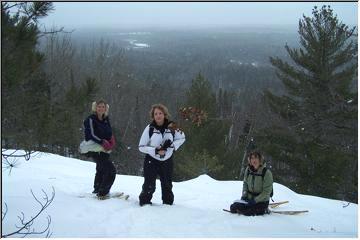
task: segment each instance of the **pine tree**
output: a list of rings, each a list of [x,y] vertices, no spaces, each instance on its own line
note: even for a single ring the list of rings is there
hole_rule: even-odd
[[[204,111],[209,115],[207,116],[214,117],[216,114],[216,99],[215,95],[212,90],[210,82],[209,82],[200,72],[192,82],[192,86],[191,87],[187,93],[187,101],[186,105],[200,109]]]
[[[334,197],[338,197],[346,195],[352,199],[347,193],[348,180],[352,172],[357,171],[357,141],[355,133],[357,129],[357,90],[353,87],[357,77],[357,47],[355,35],[355,28],[350,28],[340,21],[329,6],[324,6],[320,9],[314,7],[311,18],[304,15],[299,21],[300,48],[296,49],[286,45],[285,48],[291,59],[291,64],[276,57],[270,57],[271,64],[275,67],[277,75],[285,87],[285,94],[281,96],[274,95],[269,91],[264,92],[265,99],[274,113],[280,117],[282,123],[264,131],[263,146],[269,154],[290,166],[297,175],[296,185],[304,192]],[[352,186],[357,185],[356,179],[351,179]]]
[[[60,147],[60,154],[64,149],[66,155],[71,154],[76,156],[79,143],[84,136],[83,129],[82,129],[84,117],[90,113],[91,103],[94,99],[95,94],[98,92],[99,88],[96,79],[88,78],[78,87],[74,81],[73,70],[70,73],[70,81],[71,83],[69,89],[66,91],[64,100],[58,105],[53,107],[54,114],[53,117],[54,121],[51,127],[52,135],[57,136],[55,140],[52,143]],[[60,132],[59,129],[63,129]]]
[[[226,134],[229,130],[229,123],[224,120],[216,118],[216,98],[210,83],[200,72],[193,81],[191,86],[187,94],[186,104],[193,109],[199,110],[209,117],[205,118],[199,125],[196,121],[184,121],[182,127],[186,135],[186,149],[182,148],[176,156],[177,160],[175,166],[176,172],[181,180],[196,177],[201,174],[208,174],[214,177],[223,167],[221,161],[226,151],[225,138]]]
[[[224,168],[222,167],[224,167],[216,156],[213,156],[208,153],[206,149],[201,152],[196,152],[191,161],[188,161],[186,164],[178,166],[180,170],[181,171],[191,178],[199,176],[201,174],[210,174],[218,172]]]
[[[41,33],[38,27],[38,22],[40,18],[44,17],[53,10],[53,5],[49,2],[39,2],[27,3],[25,2],[13,3],[1,2],[2,28],[2,131],[2,136],[8,147],[19,147],[28,149],[31,146],[42,147],[42,142],[49,138],[44,130],[49,126],[50,118],[50,84],[46,77],[41,69],[41,64],[43,60],[43,55],[35,48]]]
[[[30,2],[8,3],[1,3],[3,43],[2,48],[2,122],[3,130],[2,135],[6,148],[19,148],[46,151],[56,151],[68,149],[74,153],[83,134],[80,130],[85,111],[89,108],[89,103],[94,100],[94,94],[98,89],[96,80],[91,78],[86,79],[80,86],[76,86],[73,71],[70,72],[70,89],[61,89],[60,94],[53,94],[52,83],[43,68],[45,59],[43,54],[38,50],[37,46],[39,39],[44,33],[40,31],[38,22],[40,18],[45,17],[54,9],[52,2]]]

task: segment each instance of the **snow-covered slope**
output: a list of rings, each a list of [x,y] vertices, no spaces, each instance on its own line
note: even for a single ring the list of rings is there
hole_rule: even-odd
[[[23,212],[27,218],[34,215],[39,209],[39,205],[31,195],[30,188],[38,198],[42,196],[41,188],[50,195],[53,186],[56,192],[55,200],[36,221],[33,227],[39,230],[46,224],[46,216],[50,215],[52,220],[51,225],[52,237],[357,237],[357,204],[351,204],[344,208],[344,203],[340,201],[298,194],[279,184],[274,184],[275,201],[290,200],[289,204],[279,207],[278,210],[307,210],[311,212],[300,215],[290,216],[274,214],[262,216],[250,217],[241,216],[224,212],[222,208],[228,208],[232,201],[240,197],[242,186],[242,181],[218,181],[204,175],[191,180],[174,184],[175,202],[173,206],[162,205],[160,182],[157,182],[157,190],[152,201],[154,205],[141,207],[137,203],[143,181],[142,177],[122,175],[117,175],[112,191],[122,191],[131,195],[129,200],[112,199],[100,201],[90,196],[95,170],[95,164],[93,163],[46,153],[41,153],[27,161],[19,159],[17,167],[12,169],[11,174],[3,165],[2,174],[2,207],[6,202],[9,210],[3,222],[3,234],[12,232],[16,229],[14,224],[19,224],[18,216]],[[79,195],[87,194],[87,198],[79,198]]]

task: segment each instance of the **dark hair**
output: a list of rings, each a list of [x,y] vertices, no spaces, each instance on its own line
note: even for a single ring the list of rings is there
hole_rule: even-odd
[[[250,152],[248,157],[249,157],[250,160],[252,158],[250,157],[254,157],[253,156],[257,158],[261,161],[262,159],[262,154],[258,151],[255,150],[255,151]]]

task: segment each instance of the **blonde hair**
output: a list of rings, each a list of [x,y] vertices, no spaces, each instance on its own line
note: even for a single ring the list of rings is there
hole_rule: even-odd
[[[92,103],[92,107],[91,109],[93,113],[96,113],[96,108],[98,105],[103,103],[105,105],[106,109],[105,113],[103,114],[106,116],[108,116],[109,110],[109,104],[107,104],[105,100],[101,99],[93,102]]]
[[[159,103],[157,104],[152,105],[151,109],[149,113],[151,121],[152,120],[154,120],[154,115],[155,109],[158,109],[164,113],[164,117],[169,120],[169,119],[171,116],[169,112],[167,107],[164,105]]]

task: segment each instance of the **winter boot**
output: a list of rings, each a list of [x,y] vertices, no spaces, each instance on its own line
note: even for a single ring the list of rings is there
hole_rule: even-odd
[[[147,202],[141,201],[139,201],[139,205],[142,206],[147,205],[145,204],[152,205],[152,202],[150,201],[145,201]]]
[[[110,198],[110,197],[109,193],[98,192],[96,195],[97,196],[99,200],[104,200]]]

